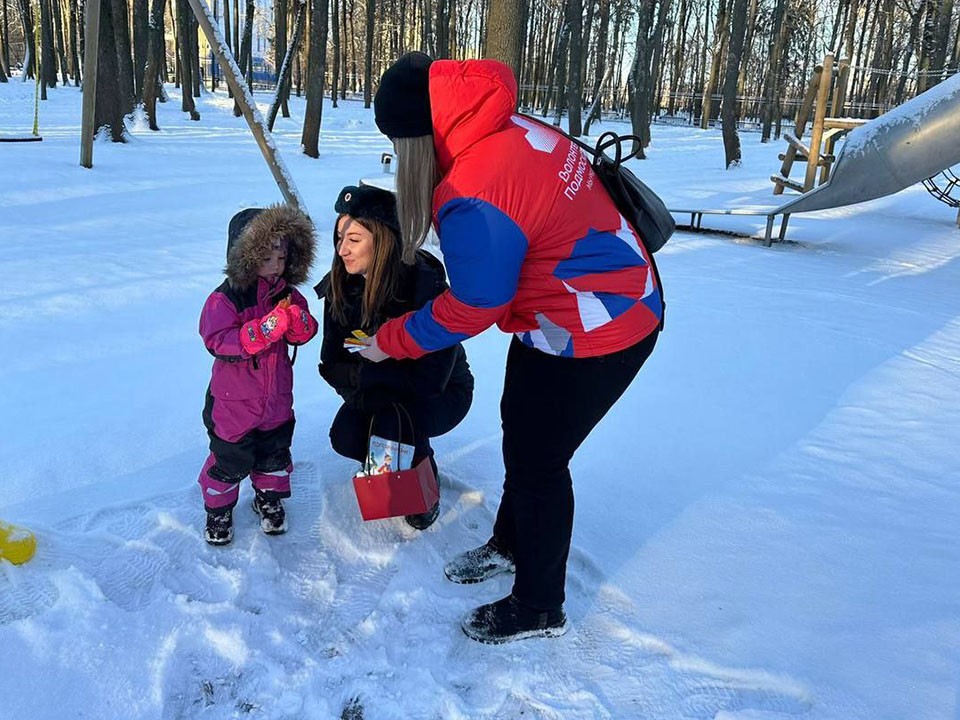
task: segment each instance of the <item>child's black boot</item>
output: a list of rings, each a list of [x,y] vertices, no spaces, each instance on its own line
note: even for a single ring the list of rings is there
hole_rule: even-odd
[[[253,500],[253,508],[260,518],[260,526],[262,531],[269,535],[276,535],[285,533],[287,529],[285,515],[285,511],[283,507],[282,500],[278,499],[268,500],[265,495],[258,491]]]
[[[228,508],[225,510],[213,510],[207,509],[205,533],[204,534],[206,542],[212,545],[225,545],[231,543],[233,536],[232,509]]]

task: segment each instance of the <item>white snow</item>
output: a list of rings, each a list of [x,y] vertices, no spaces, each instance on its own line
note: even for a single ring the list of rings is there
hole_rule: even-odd
[[[93,170],[79,168],[80,90],[59,87],[41,107],[42,143],[0,144],[0,301],[2,429],[0,517],[37,533],[38,555],[22,567],[0,562],[0,715],[4,718],[341,718],[415,718],[559,718],[769,720],[960,719],[960,236],[954,212],[917,187],[871,203],[791,218],[787,244],[766,250],[756,241],[680,231],[657,256],[668,299],[666,330],[649,364],[572,462],[578,509],[567,583],[569,635],[493,648],[465,639],[458,621],[471,607],[506,595],[510,579],[457,587],[442,577],[444,560],[487,539],[502,483],[498,407],[507,337],[493,330],[465,343],[478,385],[473,408],[459,428],[435,442],[442,478],[442,516],[422,534],[396,520],[362,523],[349,480],[355,465],[332,452],[326,434],[339,400],[315,372],[316,339],[301,352],[296,366],[296,461],[287,535],[270,539],[259,531],[244,484],[233,545],[212,549],[201,538],[203,512],[196,478],[208,450],[200,415],[211,362],[196,331],[201,304],[222,277],[228,219],[242,207],[279,201],[281,197],[249,131],[224,93],[199,99],[200,123],[180,114],[178,93],[158,108],[161,133],[134,124],[129,145],[95,144]],[[633,166],[673,207],[773,206],[769,177],[785,144],[743,134],[744,166],[726,173],[720,132],[656,126],[649,159]],[[293,119],[278,118],[274,138],[320,232],[322,250],[310,284],[320,279],[332,259],[333,202],[341,186],[380,172],[380,153],[390,148],[359,101],[324,108],[320,160],[298,153],[304,103],[292,98]],[[0,134],[26,134],[32,126],[32,84],[0,84]],[[762,235],[763,216],[710,216],[704,225]]]

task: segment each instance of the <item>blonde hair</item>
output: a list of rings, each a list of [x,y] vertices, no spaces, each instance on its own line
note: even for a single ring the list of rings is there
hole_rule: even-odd
[[[398,164],[396,179],[397,211],[403,241],[402,262],[414,264],[417,250],[423,245],[432,224],[433,193],[440,176],[432,135],[406,138],[393,138]]]
[[[352,218],[357,223],[371,232],[373,237],[373,254],[370,265],[365,274],[365,282],[362,300],[361,324],[366,332],[375,332],[377,328],[373,325],[379,321],[379,315],[388,301],[395,298],[399,285],[400,268],[398,242],[394,231],[384,224],[374,220],[365,218]],[[335,251],[331,272],[331,280],[328,287],[327,296],[333,318],[343,325],[348,321],[345,310],[346,300],[346,283],[349,276],[342,259]],[[344,215],[339,215],[336,221],[334,233],[335,239],[335,247],[339,250],[339,242],[336,237],[336,228]]]

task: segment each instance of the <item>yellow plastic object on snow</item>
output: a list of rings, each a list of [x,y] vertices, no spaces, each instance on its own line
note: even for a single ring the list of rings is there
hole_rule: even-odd
[[[7,560],[15,564],[21,564],[30,560],[34,555],[36,548],[36,538],[32,533],[25,529],[0,521],[0,560]]]

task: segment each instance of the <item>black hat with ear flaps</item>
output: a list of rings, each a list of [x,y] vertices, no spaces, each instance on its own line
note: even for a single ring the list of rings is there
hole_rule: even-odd
[[[357,219],[367,219],[377,221],[389,227],[399,238],[400,230],[395,197],[392,192],[371,186],[346,186],[341,190],[334,207],[339,216],[345,214]]]

